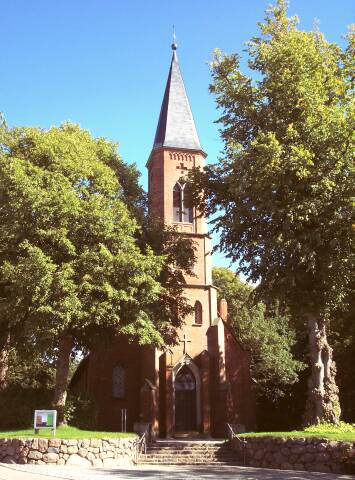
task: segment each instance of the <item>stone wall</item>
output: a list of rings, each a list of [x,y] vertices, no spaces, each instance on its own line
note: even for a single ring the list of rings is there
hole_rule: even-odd
[[[16,439],[0,438],[0,462],[7,463],[15,463],[72,465],[101,467],[102,466],[108,467],[115,466],[132,465],[135,458],[135,437],[130,438],[115,438],[67,440],[55,438],[49,439],[40,438],[22,439]]]
[[[275,437],[245,437],[239,436],[238,438],[244,442],[244,444],[236,438],[232,440],[232,447],[236,453],[240,462],[248,466],[287,470],[301,470],[322,472],[345,473],[355,473],[355,442],[336,441],[313,437],[303,438]]]

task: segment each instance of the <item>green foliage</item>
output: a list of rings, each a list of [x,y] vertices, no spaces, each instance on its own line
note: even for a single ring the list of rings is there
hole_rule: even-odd
[[[355,441],[355,436],[354,432],[349,431],[345,432],[337,431],[335,427],[332,431],[323,430],[321,428],[316,431],[297,430],[287,431],[279,431],[251,432],[242,435],[248,437],[257,437],[261,436],[276,437],[303,438],[313,437],[318,438],[327,438],[333,440],[339,440],[351,442]]]
[[[5,390],[1,392],[0,399],[0,429],[4,429],[27,428],[33,425],[33,415],[35,409],[47,409],[51,408],[51,403],[53,392],[43,388],[23,388],[19,385],[11,385]]]
[[[213,282],[219,289],[219,295],[227,299],[229,317],[237,337],[244,347],[248,348],[251,353],[251,373],[256,382],[256,390],[259,397],[266,397],[274,401],[285,393],[286,388],[298,380],[298,374],[304,367],[303,363],[294,358],[292,350],[295,343],[295,330],[291,327],[289,316],[280,314],[277,308],[273,309],[267,308],[262,302],[253,303],[252,295],[253,291],[252,287],[240,281],[239,277],[227,268],[213,268]]]
[[[0,304],[0,316],[3,327],[11,332],[13,340],[32,334],[38,345],[42,342],[46,347],[63,332],[69,332],[78,344],[89,345],[94,332],[110,329],[123,331],[138,338],[141,342],[161,345],[164,341],[159,331],[159,325],[148,315],[149,305],[158,299],[162,289],[158,278],[164,259],[157,256],[148,247],[143,254],[137,244],[138,225],[131,213],[142,199],[142,193],[135,184],[137,177],[133,168],[124,165],[116,150],[116,145],[102,138],[96,139],[76,125],[65,124],[46,130],[31,128],[0,129],[0,197],[2,207],[0,213],[0,282],[3,286],[3,300]]]
[[[351,229],[353,182],[351,175],[353,168],[354,95],[352,74],[354,35],[349,33],[349,47],[343,52],[337,45],[327,42],[320,32],[307,32],[297,29],[297,18],[286,18],[286,2],[281,0],[267,11],[265,22],[260,23],[261,34],[248,43],[249,67],[259,80],[255,80],[241,72],[238,54],[224,55],[216,51],[211,65],[213,82],[211,88],[222,114],[218,121],[221,125],[221,135],[225,145],[224,155],[219,164],[207,168],[203,174],[195,172],[195,180],[207,212],[216,214],[215,227],[221,231],[221,248],[234,260],[240,260],[240,269],[251,281],[260,281],[259,292],[270,298],[281,299],[300,313],[309,312],[326,316],[345,301],[349,288],[352,268],[353,250]]]
[[[355,437],[355,424],[348,423],[341,421],[340,421],[338,425],[334,425],[333,423],[321,423],[317,425],[312,425],[304,429],[304,431],[312,433],[317,433],[321,434],[328,433],[353,433]]]
[[[184,290],[185,284],[184,275],[194,275],[193,269],[196,259],[194,242],[189,238],[183,237],[175,228],[165,224],[161,221],[147,216],[142,229],[139,242],[143,251],[150,247],[156,255],[165,259],[159,275],[159,281],[163,288],[156,302],[152,303],[149,311],[151,316],[156,319],[160,326],[160,330],[167,344],[173,344],[177,342],[176,333],[176,328],[182,324],[187,315],[191,313],[193,309],[189,304],[187,299],[184,294]]]
[[[83,430],[95,430],[97,423],[98,408],[96,403],[94,399],[85,393],[81,393],[77,394],[71,392],[67,399],[66,404],[65,413],[65,417],[69,424]]]
[[[39,389],[48,391],[54,389],[55,367],[53,359],[48,358],[44,355],[39,354],[34,348],[18,349],[12,348],[9,357],[9,370],[7,375],[7,379],[9,386],[15,386],[24,389]]]

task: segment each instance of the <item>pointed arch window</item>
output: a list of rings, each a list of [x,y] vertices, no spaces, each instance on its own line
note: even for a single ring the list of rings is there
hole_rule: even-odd
[[[112,394],[113,398],[124,398],[125,394],[125,371],[124,367],[118,365],[113,368],[112,375]]]
[[[196,301],[195,303],[194,310],[194,323],[197,325],[202,325],[203,321],[203,312],[202,305],[200,301]]]
[[[177,182],[173,189],[173,222],[189,223],[193,223],[193,210],[192,203],[191,188],[188,183],[183,183]]]
[[[182,191],[180,183],[176,183],[173,190],[173,221],[176,222],[182,222],[181,217],[182,217],[181,213],[182,203]]]

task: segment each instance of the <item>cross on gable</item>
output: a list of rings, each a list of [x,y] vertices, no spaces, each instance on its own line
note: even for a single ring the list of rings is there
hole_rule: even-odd
[[[179,339],[180,343],[184,343],[183,352],[183,353],[187,353],[186,352],[187,343],[191,343],[191,340],[188,340],[186,336],[186,334],[184,334],[183,339]]]
[[[175,167],[177,168],[175,169],[179,169],[183,171],[185,170],[189,170],[188,169],[184,164],[185,163],[181,163]]]

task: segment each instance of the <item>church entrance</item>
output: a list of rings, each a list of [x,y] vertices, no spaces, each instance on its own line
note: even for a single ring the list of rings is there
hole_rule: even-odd
[[[195,431],[197,428],[196,401],[196,383],[194,375],[188,366],[184,365],[179,371],[176,376],[175,381],[175,432],[187,432]]]

